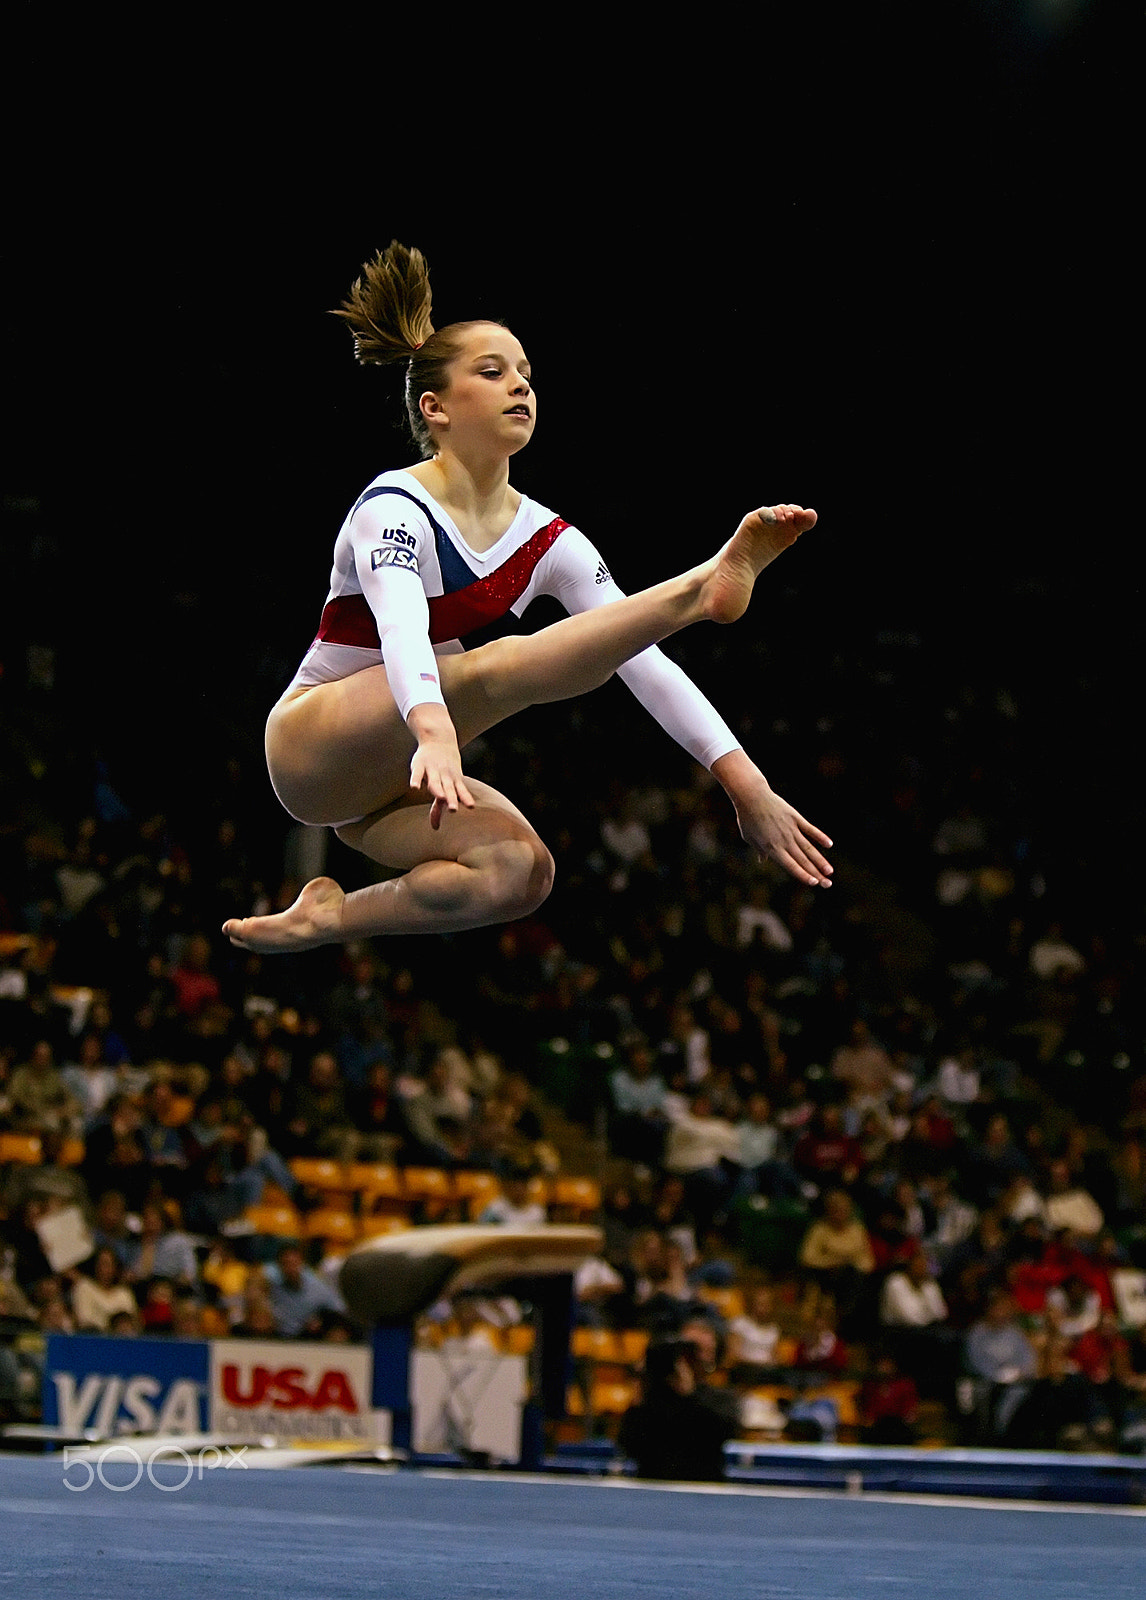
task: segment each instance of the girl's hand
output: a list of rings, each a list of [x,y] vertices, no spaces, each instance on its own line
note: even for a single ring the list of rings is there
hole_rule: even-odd
[[[712,772],[732,800],[742,838],[762,856],[774,860],[801,883],[830,888],[833,869],[820,848],[830,848],[833,841],[773,791],[763,775],[739,748],[713,762]]]
[[[736,804],[737,819],[743,839],[762,855],[775,861],[800,882],[826,888],[831,886],[832,867],[818,847],[831,847],[831,839],[807,820],[765,784],[763,793],[756,793],[744,805]]]
[[[460,804],[468,809],[474,808],[476,803],[465,782],[456,739],[432,737],[420,743],[411,763],[410,788],[417,790],[426,789],[431,797],[430,826],[435,829],[440,827],[443,814],[447,811],[456,812]]]

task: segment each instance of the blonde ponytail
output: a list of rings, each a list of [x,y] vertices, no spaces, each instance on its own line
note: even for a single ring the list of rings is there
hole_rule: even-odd
[[[331,313],[347,322],[353,335],[355,357],[362,364],[387,364],[410,358],[435,332],[431,319],[431,295],[428,266],[421,252],[394,241],[366,264],[340,308]]]

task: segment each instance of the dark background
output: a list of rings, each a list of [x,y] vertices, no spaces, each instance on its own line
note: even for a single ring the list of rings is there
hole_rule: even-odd
[[[376,471],[412,460],[395,377],[354,367],[346,329],[329,316],[365,259],[393,236],[424,249],[432,268],[437,323],[486,315],[508,320],[534,362],[540,427],[512,473],[518,486],[586,530],[629,590],[709,553],[753,504],[788,499],[816,506],[821,523],[769,580],[736,640],[701,632],[673,648],[725,711],[764,737],[776,721],[811,729],[819,703],[851,706],[853,745],[944,718],[961,694],[1011,692],[1019,709],[1016,779],[1085,870],[1127,877],[1136,714],[1137,508],[1125,495],[1130,429],[1128,45],[1087,0],[965,3],[919,18],[910,7],[809,8],[802,39],[779,41],[725,13],[623,37],[567,22],[536,60],[495,26],[445,71],[427,36],[414,58],[366,35],[333,36],[343,60],[328,72],[324,29],[258,42],[203,31],[173,51],[149,35],[140,67],[124,69],[115,42],[71,40],[67,79],[43,25],[18,17],[8,119],[13,171],[4,262],[4,357],[12,408],[6,431],[0,634],[7,713],[36,722],[28,646],[53,648],[54,703],[72,706],[77,737],[105,749],[126,789],[204,784],[218,745],[241,746],[257,786],[262,719],[313,635],[343,512]],[[567,779],[587,756],[570,743]]]

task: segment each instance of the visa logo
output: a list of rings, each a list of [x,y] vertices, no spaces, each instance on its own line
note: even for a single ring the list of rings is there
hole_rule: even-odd
[[[202,1432],[201,1401],[205,1386],[189,1378],[173,1380],[164,1395],[164,1385],[156,1378],[140,1374],[129,1378],[89,1373],[78,1388],[75,1374],[60,1371],[50,1376],[56,1391],[58,1424],[64,1431],[80,1433],[90,1428],[100,1434],[150,1432],[185,1434]]]
[[[417,557],[413,550],[398,547],[393,544],[371,550],[371,570],[375,571],[384,566],[390,566],[418,573],[419,569]]]

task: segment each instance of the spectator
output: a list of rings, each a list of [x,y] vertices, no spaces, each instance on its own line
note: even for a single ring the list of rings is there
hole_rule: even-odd
[[[152,1171],[141,1133],[142,1116],[137,1104],[125,1094],[116,1094],[108,1103],[105,1116],[91,1131],[85,1141],[85,1152],[81,1170],[92,1193],[113,1186],[125,1196],[127,1208],[137,1215],[151,1189]]]
[[[334,1312],[344,1315],[347,1309],[340,1296],[327,1282],[305,1264],[301,1250],[295,1244],[288,1244],[280,1249],[277,1261],[266,1268],[265,1277],[276,1333],[283,1338],[314,1337],[320,1332],[322,1312]]]
[[[694,1346],[681,1339],[651,1343],[646,1357],[642,1398],[622,1419],[618,1441],[619,1450],[635,1462],[639,1478],[673,1481],[717,1482],[724,1478],[724,1443],[735,1435],[736,1425],[708,1405],[698,1390],[701,1386]]]
[[[1113,1423],[1104,1414],[1095,1388],[1068,1355],[1068,1341],[1053,1331],[1047,1338],[1039,1355],[1035,1380],[1027,1386],[1004,1431],[1005,1442],[1013,1447],[1043,1449],[1093,1448],[1109,1439],[1113,1432]]]
[[[735,1184],[735,1165],[741,1147],[735,1127],[725,1118],[714,1115],[709,1094],[702,1090],[693,1095],[688,1108],[672,1114],[665,1146],[664,1165],[668,1172],[679,1177],[683,1183],[687,1206],[693,1213],[698,1231],[703,1231],[727,1206]]]
[[[106,1246],[97,1250],[90,1264],[90,1275],[79,1275],[73,1287],[71,1299],[77,1330],[81,1332],[107,1332],[112,1315],[123,1312],[138,1320],[139,1308],[132,1290],[123,1280],[122,1269],[114,1251]]]
[[[730,1321],[728,1328],[728,1360],[732,1381],[741,1385],[763,1382],[774,1375],[781,1330],[775,1318],[775,1297],[771,1286],[759,1283],[749,1290],[744,1313]]]
[[[394,1088],[392,1069],[386,1060],[376,1059],[367,1066],[364,1086],[350,1094],[350,1115],[353,1131],[358,1137],[352,1141],[348,1134],[347,1145],[353,1159],[372,1162],[392,1162],[402,1149],[406,1134],[406,1127],[401,1114],[400,1102]]]
[[[61,1069],[60,1076],[67,1090],[78,1106],[82,1132],[89,1130],[103,1113],[108,1102],[119,1086],[119,1079],[115,1068],[105,1060],[101,1041],[98,1035],[89,1031],[81,1037],[76,1060]]]
[[[1061,922],[1051,921],[1043,935],[1031,945],[1029,959],[1030,970],[1041,982],[1049,982],[1061,974],[1070,977],[1083,973],[1086,964],[1082,954],[1066,939]]]
[[[847,1043],[838,1047],[832,1055],[831,1075],[844,1085],[851,1102],[864,1108],[886,1103],[896,1083],[896,1073],[889,1053],[873,1038],[865,1020],[857,1017],[852,1022]]]
[[[1054,1231],[1066,1229],[1090,1239],[1098,1235],[1104,1227],[1103,1213],[1092,1195],[1073,1179],[1069,1166],[1065,1161],[1058,1160],[1051,1162],[1046,1202],[1046,1217],[1048,1225]]]
[[[139,1239],[127,1250],[126,1279],[130,1284],[139,1284],[154,1278],[166,1280],[174,1287],[195,1288],[199,1279],[198,1261],[191,1235],[171,1226],[161,1204],[149,1201],[141,1213]]]
[[[49,1039],[41,1038],[33,1044],[28,1061],[13,1070],[7,1089],[12,1127],[19,1131],[37,1134],[49,1132],[67,1136],[81,1134],[83,1127],[83,1109],[78,1099],[70,1092],[64,1079],[55,1066],[53,1049]]]
[[[831,1186],[849,1186],[857,1181],[863,1166],[862,1153],[857,1140],[845,1131],[841,1107],[836,1104],[827,1104],[819,1109],[807,1131],[797,1141],[792,1158],[793,1165],[802,1178],[822,1189]]]
[[[745,950],[758,945],[768,952],[786,954],[793,949],[793,939],[790,931],[771,906],[771,887],[763,877],[753,878],[746,898],[737,911],[736,942],[739,949]]]
[[[978,1211],[955,1191],[950,1173],[942,1172],[922,1184],[925,1225],[923,1243],[930,1256],[938,1261],[941,1271],[946,1265],[952,1252],[970,1237],[978,1220]]]
[[[1048,1319],[1053,1327],[1068,1344],[1097,1328],[1103,1313],[1102,1299],[1097,1290],[1076,1274],[1072,1274],[1060,1285],[1053,1285],[1046,1292],[1045,1303]]]
[[[663,1239],[660,1254],[649,1263],[649,1292],[639,1309],[638,1325],[649,1330],[657,1337],[676,1336],[691,1317],[705,1315],[706,1307],[697,1294],[689,1278],[684,1252],[679,1241],[669,1235]]]
[[[196,932],[184,941],[182,957],[169,974],[176,1009],[183,1024],[191,1033],[201,1036],[221,1032],[229,1014],[222,1001],[219,981],[210,970],[213,943],[203,934]]]
[[[799,1261],[816,1280],[822,1291],[833,1298],[839,1310],[842,1324],[846,1327],[854,1317],[863,1296],[867,1278],[874,1271],[875,1261],[870,1235],[846,1191],[832,1188],[824,1197],[822,1216],[808,1228],[800,1248]]]
[[[490,1201],[479,1215],[478,1220],[481,1224],[524,1229],[540,1227],[547,1223],[546,1207],[538,1200],[531,1200],[529,1196],[531,1179],[534,1175],[529,1169],[517,1169],[507,1177],[504,1184],[504,1193]]]
[[[884,1282],[880,1302],[880,1317],[889,1350],[895,1355],[899,1367],[930,1397],[942,1397],[955,1380],[959,1337],[950,1327],[948,1307],[925,1253],[917,1250],[904,1267],[890,1273]]]
[[[1013,1299],[1005,1289],[997,1289],[990,1294],[984,1314],[971,1328],[965,1338],[964,1355],[967,1370],[975,1384],[969,1398],[984,1442],[999,1444],[1003,1441],[1016,1410],[1029,1392],[1037,1371],[1037,1353],[1019,1324]]]
[[[830,1297],[820,1294],[817,1298],[798,1340],[794,1363],[798,1372],[807,1375],[817,1374],[826,1377],[838,1377],[847,1370],[851,1354],[838,1333],[836,1308]]]
[[[871,1373],[863,1380],[858,1400],[862,1438],[865,1443],[886,1446],[909,1446],[916,1443],[918,1435],[917,1425],[919,1401],[918,1389],[912,1378],[901,1371],[894,1356],[888,1350],[879,1350],[876,1355]]]
[[[611,1102],[610,1143],[615,1154],[650,1167],[659,1166],[664,1152],[668,1121],[666,1113],[667,1088],[663,1078],[654,1069],[654,1057],[646,1042],[642,1040],[629,1045],[626,1061],[609,1076]]]
[[[799,1176],[789,1162],[781,1156],[780,1131],[772,1118],[771,1104],[766,1094],[757,1090],[749,1095],[742,1115],[736,1126],[738,1145],[736,1160],[740,1170],[735,1192],[739,1198],[760,1194],[771,1200],[803,1200],[803,1191]]]
[[[971,1152],[965,1168],[970,1197],[982,1207],[996,1204],[1016,1177],[1032,1178],[1031,1163],[1014,1143],[1008,1118],[1000,1113],[995,1113],[989,1119],[980,1145]]]
[[[345,1091],[336,1057],[330,1050],[320,1050],[312,1056],[305,1080],[295,1088],[290,1101],[289,1119],[286,1126],[286,1143],[280,1153],[289,1160],[292,1156],[328,1156],[343,1159],[348,1134],[352,1133]]]
[[[93,1244],[96,1249],[108,1248],[112,1250],[121,1269],[126,1270],[135,1249],[135,1227],[139,1224],[136,1215],[129,1212],[127,1200],[122,1191],[109,1188],[98,1196],[94,1213]]]

